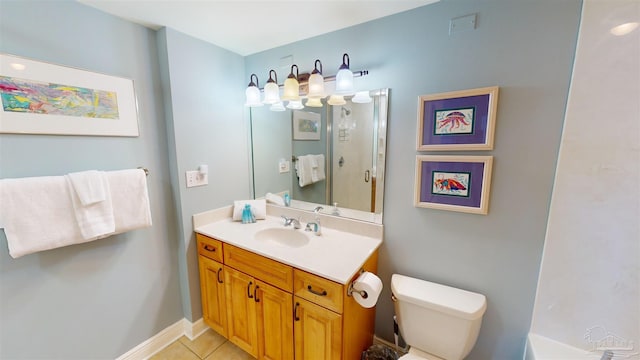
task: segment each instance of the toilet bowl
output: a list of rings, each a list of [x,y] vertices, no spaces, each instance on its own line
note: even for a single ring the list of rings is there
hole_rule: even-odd
[[[409,352],[399,359],[404,360],[460,360],[467,356],[475,344],[479,333],[483,315],[486,309],[486,299],[484,295],[406,276],[393,273],[391,281],[391,287],[396,315],[401,335],[409,347]]]

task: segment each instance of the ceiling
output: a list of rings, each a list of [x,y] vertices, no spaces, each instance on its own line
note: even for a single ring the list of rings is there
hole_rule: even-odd
[[[244,56],[337,30],[439,1],[435,0],[300,0],[279,1],[257,0],[250,1],[242,0],[229,1],[213,0],[78,0],[76,1],[153,29],[158,29],[165,26],[229,50]]]

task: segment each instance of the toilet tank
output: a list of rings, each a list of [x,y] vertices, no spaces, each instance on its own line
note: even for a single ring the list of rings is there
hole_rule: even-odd
[[[459,360],[467,356],[475,344],[479,331],[483,315],[486,309],[486,299],[484,295],[410,277],[394,274],[391,280],[391,289],[394,296],[394,306],[401,335],[409,346],[447,360]]]

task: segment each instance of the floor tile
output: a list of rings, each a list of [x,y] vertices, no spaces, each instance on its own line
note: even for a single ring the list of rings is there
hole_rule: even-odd
[[[222,345],[214,352],[204,360],[254,360],[254,358],[232,343],[227,341]]]
[[[183,360],[200,360],[200,358],[191,351],[184,345],[180,341],[176,341],[150,358],[149,360],[174,360],[178,359]]]
[[[188,337],[183,336],[178,340],[201,358],[204,359],[224,343],[227,342],[225,338],[214,331],[210,329],[205,332],[192,341],[187,338]]]

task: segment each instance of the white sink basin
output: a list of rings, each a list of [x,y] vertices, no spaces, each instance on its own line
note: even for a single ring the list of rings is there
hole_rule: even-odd
[[[273,243],[289,247],[301,247],[307,245],[309,242],[309,238],[301,231],[288,228],[268,228],[256,232],[254,236],[255,240],[260,241],[272,242]]]

